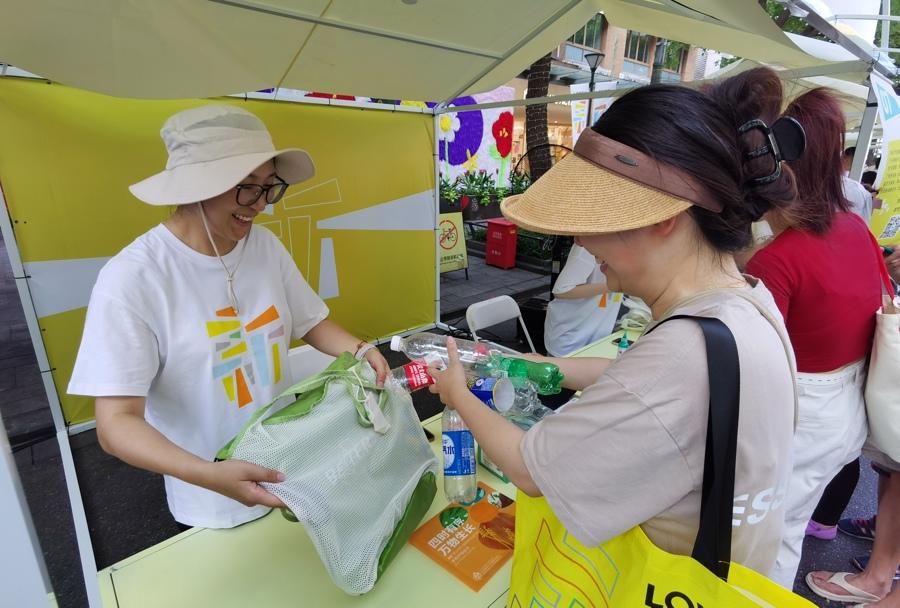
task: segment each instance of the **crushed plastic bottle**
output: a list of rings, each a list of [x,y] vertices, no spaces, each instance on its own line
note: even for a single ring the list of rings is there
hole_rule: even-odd
[[[503,376],[526,378],[534,382],[540,395],[550,395],[559,393],[561,389],[560,385],[564,377],[557,365],[546,362],[534,362],[515,357],[521,353],[493,345],[461,339],[456,339],[460,360],[468,375],[476,377]],[[430,355],[440,357],[446,366],[449,362],[446,344],[447,336],[425,332],[421,332],[407,337],[393,336],[390,349],[406,354],[411,360],[420,359]]]
[[[545,406],[539,399],[537,388],[528,378],[504,377],[489,377],[485,378],[469,379],[468,385],[471,392],[489,407],[517,425],[524,429],[528,429],[553,411]]]

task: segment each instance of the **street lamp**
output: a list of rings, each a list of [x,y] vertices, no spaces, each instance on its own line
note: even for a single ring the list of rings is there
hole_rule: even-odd
[[[604,53],[593,52],[591,53],[585,53],[584,58],[590,69],[591,73],[589,85],[589,89],[592,94],[594,89],[595,77],[596,71],[605,56]],[[587,128],[591,128],[592,112],[592,105],[593,97],[590,97],[588,105],[587,122]]]

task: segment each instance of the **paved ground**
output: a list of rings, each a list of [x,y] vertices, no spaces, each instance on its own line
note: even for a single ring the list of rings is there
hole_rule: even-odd
[[[4,248],[0,245],[0,415],[14,444],[29,439],[37,442],[16,452],[15,457],[53,585],[61,608],[86,606],[72,523],[56,440],[38,441],[41,433],[52,426],[48,407]],[[178,531],[167,512],[161,477],[125,465],[100,450],[94,432],[86,432],[72,438],[71,442],[88,518],[98,567],[102,568],[173,535]],[[441,276],[443,320],[462,327],[465,307],[474,302],[503,293],[536,293],[548,290],[548,278],[518,269],[506,271],[483,265],[483,259],[471,256],[469,280],[459,271]],[[840,536],[834,542],[807,540],[799,581],[807,571],[817,569],[849,569],[848,559],[869,549],[865,541]],[[868,515],[874,508],[874,475],[866,468],[848,511],[849,516]],[[441,411],[440,403],[426,391],[414,394],[416,409],[422,419]],[[514,324],[507,324],[495,331],[504,342],[514,340]],[[400,364],[402,355],[386,353],[392,365]],[[804,585],[800,581],[796,590],[814,599]],[[820,605],[838,605],[820,601]]]
[[[550,292],[550,276],[538,274],[517,268],[506,270],[487,265],[482,258],[469,254],[469,271],[467,280],[464,271],[453,271],[441,275],[441,310],[443,318],[462,317],[465,313],[465,308],[470,304],[503,294],[533,294],[543,291]]]

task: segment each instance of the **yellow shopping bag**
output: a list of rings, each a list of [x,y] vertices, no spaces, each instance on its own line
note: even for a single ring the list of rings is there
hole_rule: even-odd
[[[692,556],[670,554],[654,545],[638,526],[596,547],[586,547],[570,535],[543,498],[533,498],[518,492],[514,553],[510,589],[507,602],[508,608],[591,607],[631,608],[814,608],[813,604],[740,564],[730,563],[733,501],[739,407],[739,370],[736,345],[729,329],[716,318],[680,317],[693,319],[701,325],[706,343],[710,383],[710,401],[699,528]]]
[[[691,557],[667,553],[653,544],[639,526],[597,547],[587,548],[570,535],[543,498],[532,498],[519,491],[517,498],[515,549],[508,603],[509,608],[569,607],[660,608],[736,608],[768,606],[779,608],[814,608],[814,604],[749,569],[734,563],[730,564],[727,583]]]

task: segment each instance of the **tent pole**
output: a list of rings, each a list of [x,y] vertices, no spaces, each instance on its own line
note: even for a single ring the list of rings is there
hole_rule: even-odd
[[[859,182],[864,168],[874,128],[878,105],[876,96],[874,91],[874,87],[870,84],[866,106],[861,123],[854,156],[849,174],[850,179]]]
[[[101,602],[92,544],[69,442],[68,432],[43,340],[28,283],[28,279],[20,255],[2,188],[0,188],[0,226],[10,261],[42,379],[47,396],[56,432],[66,482],[89,604],[91,608],[101,608]]]
[[[51,588],[40,546],[20,481],[5,429],[0,420],[0,517],[4,523],[4,539],[0,546],[0,586],[3,590],[4,598],[11,606],[51,606],[50,597]]]
[[[433,117],[433,138],[434,144],[433,149],[434,183],[434,227],[435,271],[434,322],[439,324],[441,320],[441,294],[440,241],[440,159],[439,150],[440,140],[437,134],[440,132],[439,127],[440,116],[436,113]]]

